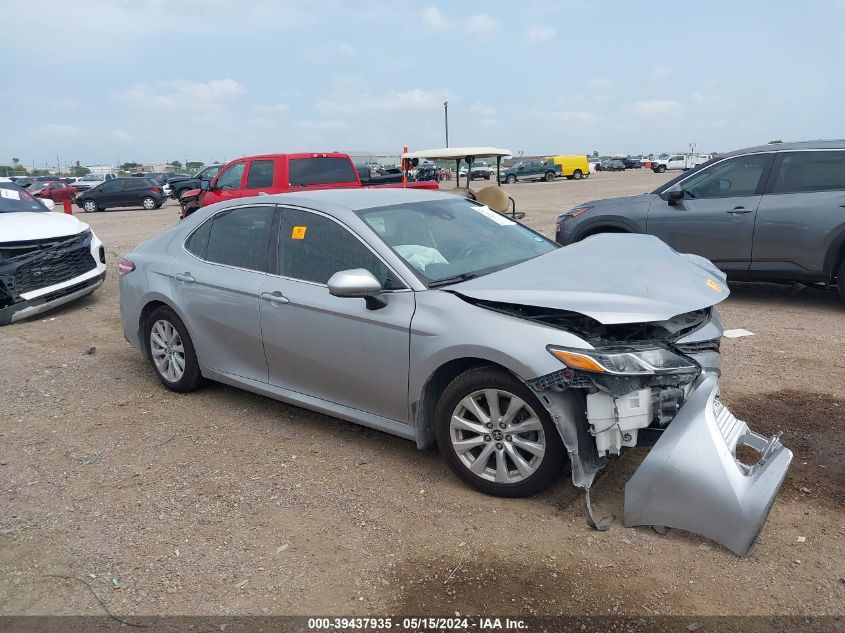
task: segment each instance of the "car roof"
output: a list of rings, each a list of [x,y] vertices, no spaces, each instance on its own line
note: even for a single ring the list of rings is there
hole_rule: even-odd
[[[718,156],[719,159],[729,156],[751,153],[764,152],[769,152],[793,150],[834,149],[845,149],[845,140],[816,140],[814,141],[807,141],[784,143],[771,143],[764,145],[750,147],[732,151]]]
[[[446,192],[414,188],[384,187],[382,188],[361,188],[327,189],[311,192],[307,191],[260,196],[252,199],[263,203],[272,202],[306,207],[331,214],[339,208],[354,211],[377,207],[433,201],[457,197],[453,194]],[[245,199],[240,198],[232,203],[243,204]]]

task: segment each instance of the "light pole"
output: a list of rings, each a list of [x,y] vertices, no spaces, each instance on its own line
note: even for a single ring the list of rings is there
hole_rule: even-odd
[[[449,148],[449,142],[448,119],[448,101],[444,100],[443,104],[444,106],[444,111],[445,133],[446,147]]]

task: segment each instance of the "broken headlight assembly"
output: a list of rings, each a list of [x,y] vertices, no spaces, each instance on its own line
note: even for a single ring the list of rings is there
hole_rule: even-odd
[[[584,350],[575,350],[553,346],[546,346],[549,352],[569,368],[589,372],[622,376],[640,376],[686,372],[698,368],[694,362],[683,356],[662,347],[654,347],[639,349],[630,349],[610,350],[606,349]]]

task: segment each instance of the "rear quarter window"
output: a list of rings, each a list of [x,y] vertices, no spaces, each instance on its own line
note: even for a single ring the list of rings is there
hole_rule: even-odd
[[[315,157],[313,158],[291,159],[289,163],[289,181],[291,185],[312,185],[357,182],[357,178],[351,162],[347,158],[335,157]]]

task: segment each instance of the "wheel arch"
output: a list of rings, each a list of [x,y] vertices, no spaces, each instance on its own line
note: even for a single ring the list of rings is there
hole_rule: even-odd
[[[830,241],[826,250],[826,254],[823,263],[823,272],[831,282],[836,276],[838,268],[845,258],[845,225],[838,227],[838,231]]]
[[[588,237],[601,233],[643,233],[636,227],[621,219],[607,218],[582,225],[575,234],[572,241],[575,242],[580,241]]]
[[[173,311],[182,322],[187,330],[192,341],[201,369],[203,366],[201,359],[201,353],[197,346],[197,338],[194,334],[191,325],[182,312],[171,302],[165,297],[157,294],[148,297],[140,311],[137,325],[138,329],[138,339],[141,343],[141,351],[145,359],[150,358],[149,342],[145,334],[145,327],[147,319],[152,312],[161,307],[167,308]]]
[[[488,367],[501,370],[508,373],[521,380],[512,370],[500,363],[485,358],[470,356],[451,359],[442,364],[433,371],[426,380],[418,397],[412,404],[412,413],[416,431],[416,440],[418,448],[423,449],[433,446],[435,442],[434,433],[434,415],[439,397],[445,389],[456,377],[473,368]]]

